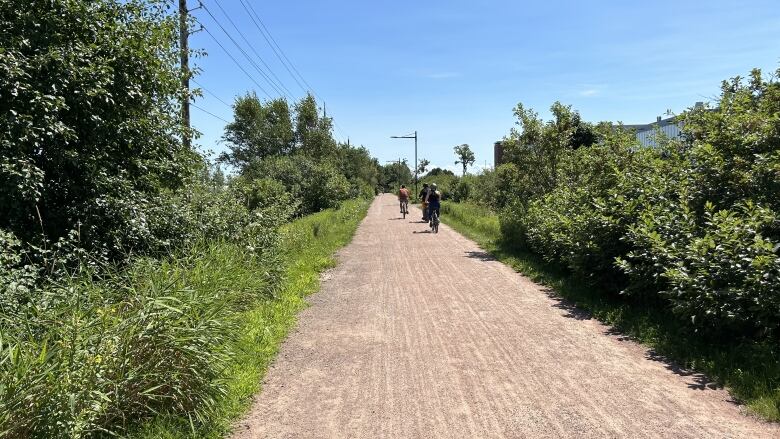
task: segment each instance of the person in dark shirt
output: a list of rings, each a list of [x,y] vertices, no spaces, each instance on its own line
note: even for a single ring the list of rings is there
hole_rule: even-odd
[[[422,220],[427,222],[428,218],[427,199],[429,191],[430,191],[428,183],[423,183],[423,187],[418,196],[420,198],[422,205],[423,218]]]
[[[436,212],[437,216],[440,216],[440,210],[441,192],[438,191],[436,183],[432,183],[428,192],[427,199],[426,199],[428,207],[428,220],[432,217],[433,212]]]

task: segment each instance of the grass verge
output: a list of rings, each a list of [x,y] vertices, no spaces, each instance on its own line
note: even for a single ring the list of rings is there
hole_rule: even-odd
[[[274,298],[259,303],[242,314],[239,319],[243,329],[234,351],[240,353],[232,359],[224,378],[227,382],[227,393],[215,403],[215,407],[206,422],[195,423],[180,417],[159,416],[131,436],[144,439],[161,438],[222,438],[235,420],[245,413],[253,395],[259,392],[262,378],[277,352],[281,342],[295,323],[297,313],[307,305],[305,297],[319,289],[320,272],[335,265],[334,252],[349,243],[358,225],[365,215],[370,204],[370,200],[353,200],[345,202],[339,209],[331,209],[296,220],[283,228],[283,254],[286,270],[281,287]]]
[[[545,262],[537,255],[502,243],[498,215],[482,207],[464,203],[460,204],[444,202],[442,206],[442,221],[454,229],[473,240],[499,260],[535,281],[549,287],[570,305],[609,325],[621,333],[652,348],[648,358],[665,363],[670,370],[680,374],[689,375],[695,371],[704,375],[696,375],[696,385],[703,390],[713,384],[727,387],[735,398],[746,405],[751,412],[767,420],[780,422],[780,347],[764,343],[731,343],[703,339],[666,310],[642,306],[591,286],[562,269]],[[709,383],[705,376],[714,382]]]

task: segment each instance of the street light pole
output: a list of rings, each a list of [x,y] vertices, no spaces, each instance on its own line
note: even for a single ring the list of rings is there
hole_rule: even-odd
[[[397,136],[391,136],[391,138],[398,139],[414,139],[415,145],[415,160],[414,171],[415,197],[417,193],[418,175],[418,161],[417,152],[418,134],[416,130],[415,130],[413,135]]]

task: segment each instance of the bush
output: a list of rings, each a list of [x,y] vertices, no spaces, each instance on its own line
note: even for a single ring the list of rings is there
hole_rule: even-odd
[[[85,437],[105,433],[119,433],[132,422],[159,412],[189,413],[196,418],[206,416],[212,403],[225,391],[220,381],[231,352],[232,341],[239,335],[232,316],[257,299],[270,296],[278,280],[278,274],[263,276],[277,251],[267,251],[260,257],[235,244],[214,244],[194,247],[185,258],[160,262],[149,259],[138,260],[128,269],[98,276],[93,272],[83,272],[60,284],[52,284],[38,292],[40,299],[29,303],[23,320],[3,321],[0,370],[3,380],[0,390],[0,430],[11,436],[64,437]]]
[[[361,189],[353,185],[333,166],[327,162],[319,162],[306,156],[274,156],[261,161],[255,162],[248,168],[244,175],[246,179],[263,178],[271,178],[281,183],[294,201],[300,203],[296,213],[302,215],[320,211],[329,208],[338,206],[340,202],[348,199]]]
[[[479,174],[474,176],[470,175],[464,177],[464,181],[468,182],[469,188],[468,197],[468,201],[493,209],[500,208],[499,204],[503,197],[498,193],[497,184],[496,171],[492,170],[484,170]]]
[[[452,192],[452,200],[456,202],[464,202],[468,200],[470,196],[471,192],[471,185],[469,181],[465,178],[461,178],[456,184]]]
[[[74,232],[81,236],[81,245],[111,257],[121,257],[130,249],[139,252],[146,248],[148,235],[136,229],[148,197],[155,197],[160,190],[180,188],[198,157],[178,140],[182,135],[176,105],[180,91],[177,46],[176,18],[158,3],[137,1],[104,1],[91,3],[57,0],[48,3],[33,2],[26,7],[14,2],[0,2],[0,27],[4,41],[0,56],[0,92],[0,204],[6,209],[0,217],[0,227],[14,233],[22,242],[44,247]]]
[[[711,109],[692,109],[678,118],[684,122],[683,139],[660,139],[656,148],[638,148],[631,132],[605,123],[589,128],[597,142],[574,149],[554,138],[571,134],[568,107],[553,105],[555,120],[544,124],[532,111],[519,106],[517,111],[524,132],[512,132],[508,156],[513,161],[496,169],[497,206],[501,207],[501,230],[504,241],[528,247],[548,261],[565,266],[572,272],[610,290],[622,290],[627,296],[647,304],[668,306],[684,321],[710,336],[777,338],[780,322],[778,283],[780,232],[780,84],[775,79],[763,80],[759,71],[754,71],[747,83],[738,78],[724,83],[718,107]],[[543,159],[541,169],[530,172]]]

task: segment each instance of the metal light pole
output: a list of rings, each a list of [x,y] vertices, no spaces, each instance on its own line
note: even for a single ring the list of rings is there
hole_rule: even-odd
[[[414,180],[415,190],[414,194],[417,195],[418,171],[417,145],[418,139],[417,131],[414,131],[414,135],[396,136],[391,136],[391,138],[396,139],[414,139],[415,143],[415,155],[414,176],[415,176]]]

